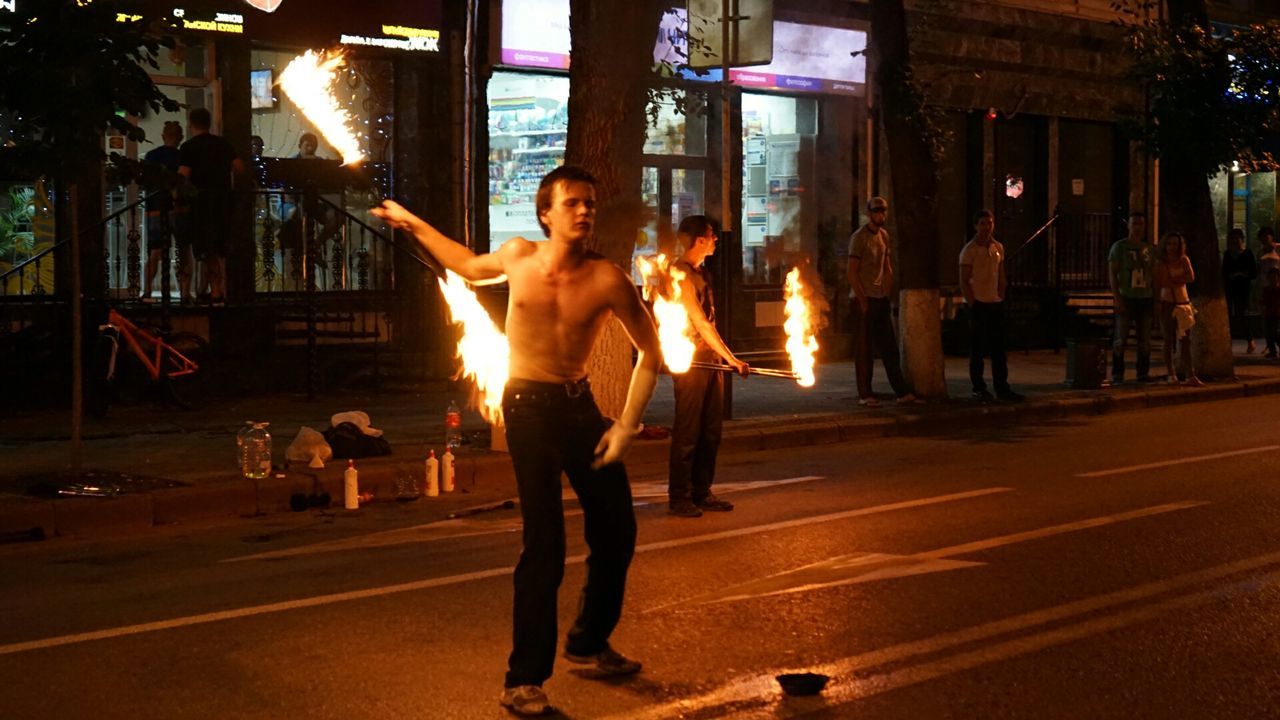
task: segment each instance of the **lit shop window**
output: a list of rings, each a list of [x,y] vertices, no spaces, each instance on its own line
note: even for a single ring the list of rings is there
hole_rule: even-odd
[[[788,269],[813,252],[816,240],[810,189],[814,175],[814,137],[817,132],[817,102],[812,99],[744,93],[742,102],[743,160],[743,200],[742,233],[744,282],[751,284],[781,283]]]
[[[489,199],[490,251],[494,251],[508,239],[519,236],[534,240],[544,238],[536,217],[535,198],[538,186],[544,174],[563,164],[567,132],[567,111],[569,83],[568,77],[499,72],[490,79],[488,96],[489,168]]]
[[[704,156],[706,152],[706,129],[705,102],[700,95],[678,90],[666,91],[650,103],[647,115],[648,121],[644,154]]]

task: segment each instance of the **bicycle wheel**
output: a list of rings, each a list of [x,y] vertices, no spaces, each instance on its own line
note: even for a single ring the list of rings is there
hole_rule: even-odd
[[[163,373],[160,380],[164,389],[164,396],[173,404],[185,410],[197,410],[203,407],[210,391],[210,354],[207,341],[195,333],[187,332],[178,332],[168,336],[165,341],[184,356],[198,365],[198,369],[193,373],[171,377]]]

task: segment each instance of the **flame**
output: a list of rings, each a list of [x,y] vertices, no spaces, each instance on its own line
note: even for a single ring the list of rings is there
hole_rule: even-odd
[[[806,299],[806,288],[800,278],[800,267],[795,267],[786,276],[784,313],[786,317],[784,328],[787,338],[785,349],[790,357],[793,372],[797,377],[797,384],[803,387],[812,387],[815,383],[814,367],[815,363],[814,356],[819,347],[815,335],[818,323],[815,313]]]
[[[510,350],[507,338],[497,327],[472,290],[463,279],[452,271],[448,271],[446,280],[438,280],[448,306],[451,321],[462,328],[462,335],[458,341],[456,356],[462,360],[462,367],[459,374],[472,380],[481,399],[478,409],[487,421],[495,425],[503,425],[501,406],[503,392],[508,379]]]
[[[333,54],[309,50],[290,62],[280,76],[279,84],[308,120],[312,122],[323,136],[340,154],[345,166],[361,163],[365,158],[352,127],[355,120],[349,112],[340,106],[333,89],[336,82],[335,71],[344,65],[345,58],[341,51]]]
[[[637,258],[637,264],[644,282],[644,295],[646,300],[651,300],[664,360],[671,373],[682,374],[689,370],[696,347],[694,341],[694,331],[689,321],[688,314],[681,301],[682,296],[681,283],[688,274],[672,266],[664,254]]]

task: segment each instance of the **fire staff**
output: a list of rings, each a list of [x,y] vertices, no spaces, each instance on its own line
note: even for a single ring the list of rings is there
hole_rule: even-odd
[[[571,662],[594,665],[593,677],[637,673],[641,666],[610,648],[608,640],[620,617],[627,572],[635,548],[636,522],[623,458],[639,430],[641,417],[654,389],[661,355],[655,328],[628,276],[618,267],[584,247],[592,233],[596,211],[596,179],[579,167],[563,166],[544,176],[536,196],[537,217],[548,243],[513,237],[493,253],[476,256],[391,200],[373,211],[392,227],[408,231],[445,266],[472,282],[507,276],[510,291],[506,328],[510,344],[510,378],[502,400],[508,443],[517,481],[523,525],[523,550],[514,574],[514,643],[500,703],[520,715],[544,714],[552,709],[541,686],[551,676],[557,641],[557,592],[564,572],[565,536],[560,474],[565,472],[582,505],[588,554],[586,579],[575,624],[569,632],[563,656]],[[597,410],[586,375],[586,364],[596,339],[611,313],[618,318],[639,353],[621,417],[610,425]]]
[[[728,511],[733,509],[732,503],[719,499],[711,492],[718,449],[722,437],[724,379],[722,373],[695,366],[685,373],[672,375],[675,398],[675,415],[671,439],[669,463],[669,514],[681,517],[700,517],[704,511]],[[674,267],[685,275],[680,282],[681,300],[697,333],[694,355],[694,363],[706,363],[721,358],[745,378],[749,373],[749,366],[734,355],[721,338],[715,327],[715,310],[713,292],[705,268],[705,260],[715,252],[718,239],[716,228],[704,215],[692,215],[682,220],[677,231],[677,240],[686,248]]]

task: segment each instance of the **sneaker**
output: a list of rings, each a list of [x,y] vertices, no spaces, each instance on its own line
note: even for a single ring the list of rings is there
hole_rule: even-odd
[[[709,494],[705,497],[694,501],[695,508],[704,511],[721,512],[725,512],[733,510],[734,506],[731,502],[725,501],[718,498],[714,494]]]
[[[1179,384],[1178,378],[1174,375],[1167,375],[1166,378],[1166,384],[1175,386]]]
[[[1026,400],[1025,396],[1011,389],[997,390],[996,397],[1000,400],[1005,402],[1018,403]]]
[[[638,673],[642,667],[641,663],[627,658],[614,650],[607,646],[604,650],[593,655],[576,655],[566,650],[563,657],[570,662],[585,665],[595,665],[591,674],[595,677],[628,675]]]
[[[511,688],[505,688],[500,697],[499,704],[519,715],[536,716],[550,713],[552,708],[545,693],[541,687],[533,685],[524,685]]]
[[[976,401],[983,403],[987,403],[994,402],[995,398],[989,390],[984,389],[980,390],[976,390],[971,393],[971,398]]]
[[[858,403],[861,406],[871,408],[877,408],[881,407],[880,401],[876,398],[872,396],[859,398]]]
[[[900,406],[907,405],[923,405],[924,401],[916,396],[912,393],[908,393],[895,398],[895,403]]]
[[[1204,387],[1205,383],[1196,376],[1192,374],[1183,384],[1190,387]]]
[[[702,512],[691,500],[683,500],[669,503],[668,514],[679,517],[692,518],[702,517]]]

